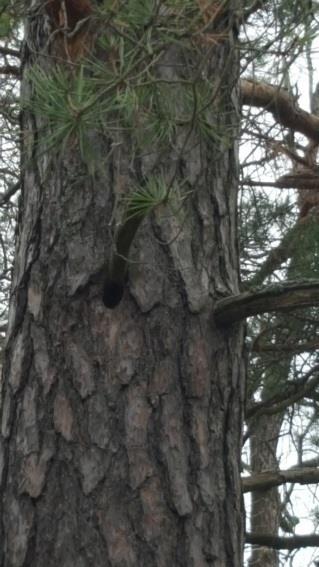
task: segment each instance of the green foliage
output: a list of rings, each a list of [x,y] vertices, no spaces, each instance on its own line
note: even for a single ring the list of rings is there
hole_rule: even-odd
[[[197,37],[201,14],[196,0],[169,0],[165,6],[159,6],[155,0],[130,0],[126,3],[106,0],[99,9],[100,35],[97,42],[98,59],[92,58],[78,66],[62,65],[53,67],[45,71],[39,67],[33,67],[29,76],[32,87],[32,97],[24,104],[38,116],[40,151],[65,151],[67,147],[79,149],[82,159],[90,173],[94,174],[96,157],[92,152],[91,136],[102,134],[121,141],[129,140],[132,161],[147,152],[166,156],[170,151],[182,155],[190,139],[192,147],[202,140],[213,145],[228,147],[234,133],[225,130],[224,110],[221,106],[223,94],[218,99],[214,88],[216,76],[209,80],[208,65]],[[175,214],[179,214],[184,198],[176,181],[168,185],[163,176],[152,175],[143,186],[133,191],[126,199],[126,218],[143,217],[156,207],[167,204]],[[194,47],[190,40],[194,29]]]
[[[25,101],[25,105],[31,108],[39,116],[46,119],[43,128],[47,150],[57,147],[63,150],[68,142],[73,143],[78,142],[82,157],[86,162],[88,157],[88,146],[87,135],[90,128],[94,128],[97,123],[108,110],[106,100],[96,104],[96,94],[93,83],[84,75],[82,66],[78,73],[71,75],[62,67],[53,68],[49,74],[38,67],[34,67],[30,73],[34,93],[32,100]]]
[[[43,120],[41,147],[51,151],[53,147],[64,150],[67,144],[78,144],[83,161],[92,169],[91,161],[94,157],[88,140],[90,132],[124,133],[130,136],[131,146],[135,153],[142,152],[150,146],[157,152],[170,146],[174,149],[177,137],[183,136],[185,140],[193,134],[212,142],[224,140],[227,146],[232,135],[218,125],[218,115],[213,108],[212,84],[201,71],[206,66],[198,53],[199,67],[195,64],[175,70],[174,65],[166,70],[165,53],[174,48],[179,58],[186,56],[189,48],[189,36],[184,39],[181,30],[181,21],[188,16],[188,24],[200,16],[197,3],[193,0],[182,3],[176,0],[169,2],[164,11],[159,9],[156,2],[143,0],[129,0],[129,6],[125,3],[104,2],[99,13],[101,28],[104,20],[106,32],[102,32],[98,42],[99,48],[107,52],[107,59],[84,61],[79,68],[53,67],[48,71],[35,67],[30,74],[33,90],[33,97],[25,103]]]
[[[125,198],[123,200],[126,206],[126,217],[129,219],[136,216],[145,218],[151,211],[161,206],[169,206],[174,213],[178,214],[178,209],[181,205],[183,201],[187,196],[187,193],[182,194],[179,186],[176,181],[169,184],[167,183],[162,175],[148,177],[147,181],[143,187],[139,187],[134,190]]]
[[[280,528],[286,533],[292,534],[295,533],[295,529],[300,522],[299,518],[296,516],[289,513],[287,509],[285,509],[282,516],[280,520]]]
[[[289,272],[292,278],[319,278],[319,226],[316,214],[313,218],[309,218],[307,222],[300,225],[296,236],[296,244],[294,256],[289,268]]]
[[[172,48],[180,61],[189,48],[189,36],[184,44],[181,32],[186,15],[192,19],[200,14],[197,3],[189,0],[184,3],[175,0],[168,3],[163,15],[156,2],[143,0],[129,0],[129,5],[120,2],[116,10],[114,2],[105,2],[100,9],[99,17],[107,31],[102,33],[98,43],[98,49],[105,50],[107,57],[82,62],[81,66],[70,68],[67,64],[53,67],[46,71],[36,66],[30,71],[29,78],[32,85],[31,99],[24,101],[25,106],[37,115],[39,127],[39,151],[65,151],[67,147],[78,147],[82,158],[90,173],[94,173],[96,156],[91,153],[90,134],[105,133],[118,139],[129,139],[133,159],[147,150],[158,154],[162,151],[176,151],[177,140],[182,149],[190,136],[203,137],[207,140],[221,140],[215,125],[218,121],[212,110],[212,85],[194,62],[188,66],[176,66],[167,67],[164,54]],[[151,176],[146,184],[132,192],[126,199],[127,217],[144,216],[159,205],[168,204],[178,212],[183,201],[175,182],[168,187],[162,176]],[[205,64],[198,58],[198,62],[204,69]]]
[[[167,202],[168,196],[168,189],[164,179],[161,177],[150,177],[144,187],[139,187],[123,200],[127,203],[127,218],[131,218],[136,216],[140,216],[144,217],[155,208]]]
[[[104,16],[107,21],[111,20],[115,27],[130,31],[132,38],[137,34],[141,40],[141,33],[148,43],[154,32],[160,41],[165,41],[174,37],[175,39],[191,32],[194,24],[196,24],[201,17],[196,0],[168,0],[165,4],[160,4],[154,0],[129,0],[125,2],[110,0],[105,0],[99,11],[102,17]],[[156,33],[160,30],[160,34]]]
[[[0,39],[7,39],[11,35],[14,28],[16,24],[16,16],[8,0],[0,0]]]
[[[308,0],[299,0],[297,4],[294,0],[282,0],[278,4],[277,10],[279,23],[281,20],[287,24],[287,20],[292,23],[297,24],[301,24],[307,21],[308,19],[313,17],[313,10],[312,3]]]
[[[11,33],[14,23],[14,22],[11,16],[7,13],[2,13],[0,17],[0,38],[5,38]]]
[[[280,241],[280,235],[284,233],[293,227],[296,220],[295,210],[295,204],[290,200],[288,196],[283,194],[275,199],[266,192],[257,191],[251,190],[246,190],[241,201],[241,210],[240,212],[242,220],[240,224],[240,243],[242,254],[242,275],[245,280],[250,274],[255,272],[268,256],[271,249],[277,245]]]
[[[117,23],[121,24],[132,29],[138,30],[147,26],[149,26],[156,12],[156,4],[155,0],[127,0],[127,2],[121,4],[123,9],[118,13]]]

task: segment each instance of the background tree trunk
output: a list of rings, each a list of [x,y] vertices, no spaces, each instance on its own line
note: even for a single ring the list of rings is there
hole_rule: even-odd
[[[41,124],[31,113],[24,113],[25,171],[5,362],[2,384],[0,464],[1,492],[1,567],[60,567],[241,566],[243,537],[242,506],[239,471],[244,388],[242,327],[216,328],[212,316],[213,303],[221,296],[238,292],[238,262],[236,246],[236,211],[237,165],[234,144],[222,138],[190,145],[179,167],[194,192],[187,206],[187,219],[177,240],[175,220],[157,214],[143,223],[133,247],[134,266],[122,301],[114,311],[103,306],[101,282],[88,283],[89,276],[99,271],[111,249],[110,225],[114,193],[132,184],[132,166],[128,145],[92,134],[92,145],[102,165],[92,179],[81,161],[76,147],[68,143],[62,156],[34,150]],[[228,39],[208,50],[215,76],[224,78],[214,105],[220,128],[237,132],[238,114],[236,87],[238,70],[231,29]],[[25,69],[47,42],[40,16],[27,19]],[[161,157],[169,178],[178,158],[178,148]],[[146,159],[138,165],[147,174],[148,163]],[[168,51],[165,64],[168,69],[172,52]],[[172,242],[163,247],[159,239]],[[30,88],[24,79],[24,93]]]
[[[256,419],[252,425],[253,431],[250,444],[251,456],[251,468],[254,474],[260,472],[267,470],[274,470],[278,469],[278,462],[276,454],[280,431],[282,424],[283,418],[282,414],[276,414],[271,416],[261,416]],[[278,535],[281,513],[279,492],[277,487],[269,489],[256,491],[252,492],[251,525],[250,531],[256,534],[269,534]],[[265,547],[259,547],[253,548],[249,563],[250,567],[278,567],[279,563],[277,550]]]

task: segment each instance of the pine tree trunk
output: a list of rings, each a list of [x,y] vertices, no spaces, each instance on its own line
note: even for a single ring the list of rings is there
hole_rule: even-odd
[[[115,309],[106,309],[102,302],[102,282],[89,276],[99,272],[112,248],[110,228],[115,193],[130,183],[132,166],[127,146],[93,134],[91,142],[102,166],[90,177],[74,144],[66,145],[63,156],[34,150],[42,126],[31,112],[24,112],[24,178],[6,354],[2,384],[0,463],[1,495],[0,567],[129,567],[146,566],[239,567],[242,561],[243,521],[240,481],[240,459],[244,380],[242,356],[243,332],[241,325],[220,329],[214,324],[213,307],[218,297],[238,292],[238,262],[236,244],[236,196],[237,168],[235,143],[220,137],[213,146],[204,140],[184,156],[179,168],[194,192],[186,205],[186,219],[177,238],[175,220],[157,212],[142,223],[132,248],[132,264],[122,300]],[[231,28],[226,38],[209,50],[216,81],[222,76],[222,86],[214,102],[220,126],[236,132],[238,123],[236,88],[238,69]],[[25,69],[29,69],[37,52],[45,47],[47,38],[41,15],[29,16],[26,34]],[[168,178],[174,169],[176,157],[170,152],[165,157]],[[27,73],[24,79],[24,92],[30,92]],[[144,171],[148,166],[147,158],[138,165]],[[166,68],[174,54],[167,52]]]
[[[262,472],[268,470],[274,470],[278,469],[278,462],[276,454],[283,417],[281,414],[259,416],[252,424],[252,436],[250,445],[251,455],[251,469],[253,474]],[[251,521],[251,531],[255,534],[269,534],[278,536],[281,513],[280,498],[277,486],[270,489],[252,492]],[[279,559],[277,550],[261,546],[257,546],[252,552],[249,562],[250,567],[278,567],[279,563]]]

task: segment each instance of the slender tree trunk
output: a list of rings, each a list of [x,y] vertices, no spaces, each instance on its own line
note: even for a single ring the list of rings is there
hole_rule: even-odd
[[[251,418],[249,425],[251,431],[250,448],[251,453],[250,458],[252,475],[265,471],[275,470],[279,469],[277,451],[280,433],[284,417],[284,412],[271,415],[256,415]],[[250,531],[255,534],[269,534],[278,536],[282,515],[281,500],[278,488],[274,488],[252,492],[250,523]],[[258,371],[263,377],[264,382],[261,397],[265,401],[275,396],[276,392],[280,392],[284,389],[288,379],[292,358],[290,354],[285,355],[279,352],[275,358],[266,353],[258,355]],[[289,337],[289,341],[293,342],[297,332],[295,322],[291,323],[288,316],[278,314],[278,315],[267,328],[266,339],[274,344],[279,344]],[[261,546],[255,546],[252,551],[249,563],[249,567],[279,567],[279,554],[277,550]]]
[[[261,416],[255,420],[252,426],[253,431],[250,445],[251,451],[251,468],[254,474],[260,472],[268,470],[275,470],[279,467],[276,454],[280,431],[283,418],[282,414],[276,414],[272,416]],[[252,492],[251,523],[251,531],[255,534],[269,534],[278,535],[281,509],[280,508],[280,499],[278,488],[272,488],[270,489]],[[257,546],[252,552],[249,562],[250,567],[278,567],[278,551],[265,547]]]
[[[240,567],[242,560],[243,528],[239,465],[240,459],[244,379],[242,358],[243,334],[241,325],[218,329],[212,315],[215,301],[222,295],[238,293],[238,262],[236,246],[236,209],[237,165],[233,139],[216,137],[213,144],[203,141],[191,146],[180,161],[178,174],[189,183],[193,195],[186,205],[187,215],[177,239],[175,220],[159,213],[143,222],[133,246],[131,271],[122,301],[115,309],[106,309],[102,302],[102,282],[88,279],[102,267],[111,250],[110,223],[115,192],[132,184],[132,167],[128,145],[92,134],[92,143],[101,165],[94,177],[88,175],[75,145],[69,144],[61,157],[34,150],[41,124],[29,112],[24,115],[25,170],[5,363],[2,384],[0,464],[1,492],[1,526],[0,567],[130,567],[145,566]],[[236,87],[238,70],[230,27],[227,39],[209,48],[210,68],[222,82],[214,102],[219,128],[236,133],[238,122]],[[47,42],[40,15],[28,19],[26,42],[26,69],[32,64],[34,56]],[[180,153],[170,150],[160,158],[169,179]],[[137,165],[146,174],[149,163],[146,158]],[[164,68],[169,68],[172,52],[168,51]],[[26,77],[23,90],[30,89]]]
[[[251,470],[252,474],[278,469],[277,448],[284,417],[283,412],[271,415],[262,415],[253,417],[249,426],[252,432],[250,447],[251,453]],[[250,528],[254,534],[269,534],[277,537],[280,527],[293,530],[293,526],[289,526],[278,488],[256,491],[252,493]],[[293,360],[293,355],[278,352],[275,356],[266,352],[260,354],[257,367],[259,374],[263,376],[264,383],[262,394],[262,399],[269,400],[278,392],[285,391],[285,387],[289,379]],[[279,345],[284,343],[297,344],[298,338],[303,335],[307,336],[307,324],[300,319],[278,314],[272,321],[267,330],[266,339],[274,345]],[[310,238],[308,247],[300,253],[298,247],[293,253],[287,273],[287,279],[293,280],[301,275],[302,269],[308,269],[315,255],[313,247],[315,240]],[[253,548],[249,562],[250,567],[279,567],[279,551],[259,545]],[[307,225],[302,230],[307,231]]]

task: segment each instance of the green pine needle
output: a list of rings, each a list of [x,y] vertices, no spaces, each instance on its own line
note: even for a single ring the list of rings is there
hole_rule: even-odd
[[[163,177],[151,177],[145,186],[138,188],[128,196],[124,200],[127,206],[127,219],[137,216],[144,218],[153,210],[161,205],[167,204],[169,197],[169,192],[168,187]]]
[[[33,87],[33,94],[30,100],[25,103],[36,115],[44,119],[44,124],[42,132],[46,144],[50,149],[55,146],[64,146],[70,140],[78,140],[82,158],[86,162],[84,150],[86,146],[85,140],[88,130],[97,126],[111,109],[112,104],[109,99],[96,103],[97,96],[95,87],[85,75],[82,66],[76,75],[72,75],[61,67],[54,68],[48,73],[38,67],[34,67],[29,74]]]

